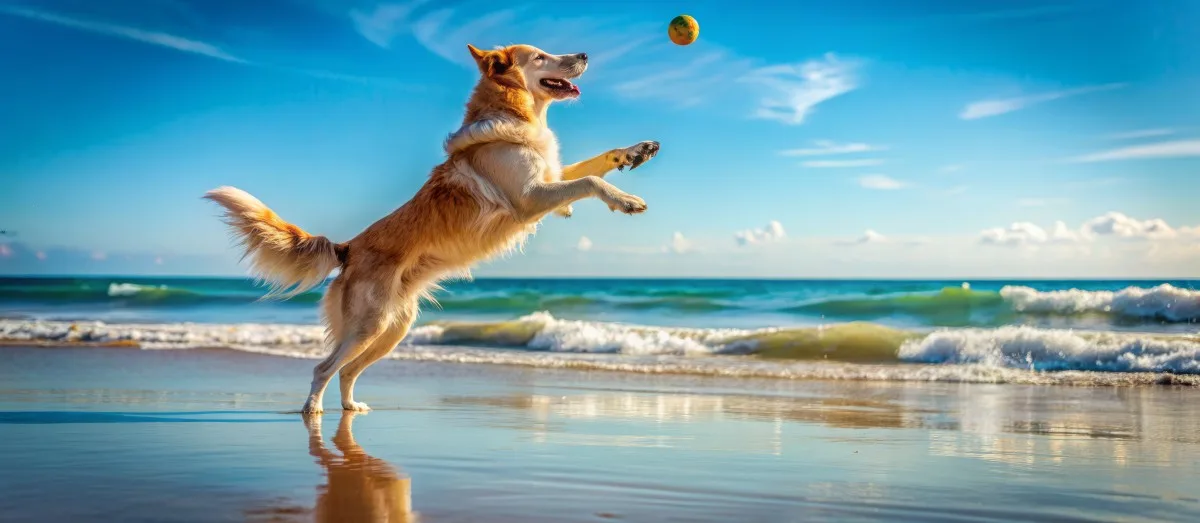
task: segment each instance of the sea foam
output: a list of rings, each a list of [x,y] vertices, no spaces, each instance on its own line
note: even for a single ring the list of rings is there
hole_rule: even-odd
[[[1004,286],[999,293],[1016,311],[1029,314],[1050,314],[1067,315],[1093,313],[1135,318],[1157,319],[1174,322],[1200,321],[1200,291],[1176,287],[1169,284],[1163,284],[1150,288],[1128,287],[1119,291],[1089,291],[1076,289],[1049,291],[1040,291],[1024,286]]]
[[[393,353],[393,358],[432,361],[584,368],[650,373],[681,373],[751,377],[1065,383],[1200,383],[1200,336],[1075,331],[1026,327],[1004,327],[993,329],[945,329],[932,332],[907,332],[873,324],[851,323],[808,328],[738,329],[679,329],[559,319],[543,312],[505,322],[432,324],[415,327]],[[153,349],[223,348],[288,357],[317,358],[326,356],[323,327],[310,325],[252,324],[130,324],[21,320],[0,320],[0,341],[10,344],[53,345],[122,345]],[[1105,378],[1081,377],[1078,373],[1111,375]],[[500,350],[501,346],[524,350]]]

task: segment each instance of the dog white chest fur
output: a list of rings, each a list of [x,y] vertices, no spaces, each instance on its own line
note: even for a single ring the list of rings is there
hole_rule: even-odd
[[[471,123],[461,128],[445,140],[444,149],[450,156],[477,147],[475,154],[463,155],[455,162],[453,176],[456,181],[472,189],[483,209],[480,216],[481,221],[488,221],[502,214],[521,219],[519,202],[528,196],[529,189],[541,183],[562,181],[562,168],[557,137],[547,126],[539,128],[514,120],[502,118],[494,118]]]

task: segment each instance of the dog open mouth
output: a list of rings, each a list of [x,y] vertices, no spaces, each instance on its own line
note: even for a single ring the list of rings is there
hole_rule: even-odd
[[[581,93],[579,88],[571,82],[565,79],[557,78],[545,78],[540,80],[540,85],[555,95],[565,97],[578,97]]]

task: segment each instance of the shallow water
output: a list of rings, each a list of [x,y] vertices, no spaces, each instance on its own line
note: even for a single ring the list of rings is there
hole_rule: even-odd
[[[0,358],[0,458],[6,472],[0,475],[0,520],[216,521],[319,520],[333,511],[346,521],[416,511],[422,521],[1047,521],[1191,521],[1200,516],[1200,389],[1172,387],[1052,387],[1013,385],[765,380],[649,375],[387,360],[371,368],[360,382],[358,396],[379,410],[350,418],[337,411],[324,414],[317,439],[298,413],[311,369],[310,361],[219,350],[47,349],[2,348]],[[336,394],[326,397],[326,407],[336,407]]]

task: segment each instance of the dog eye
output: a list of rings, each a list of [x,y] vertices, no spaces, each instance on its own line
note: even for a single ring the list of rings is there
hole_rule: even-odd
[[[545,56],[541,54],[538,54],[535,58],[536,61],[541,61],[545,59]]]

